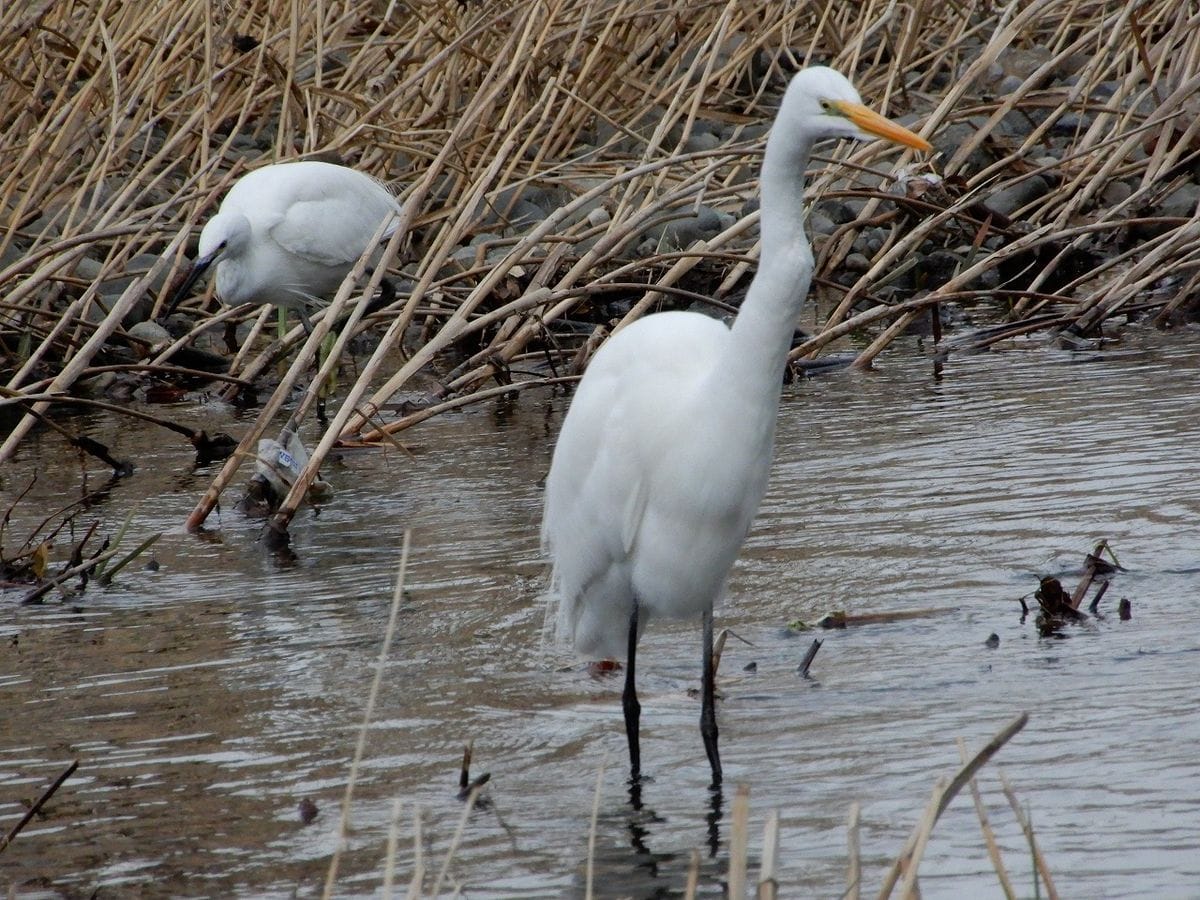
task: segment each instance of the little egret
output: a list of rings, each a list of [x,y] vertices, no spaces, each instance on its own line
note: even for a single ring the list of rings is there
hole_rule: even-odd
[[[849,80],[830,68],[816,67],[797,72],[787,89],[767,143],[761,173],[761,253],[757,272],[732,327],[700,313],[672,311],[647,316],[613,335],[596,354],[579,385],[561,429],[546,483],[542,541],[553,562],[552,586],[558,597],[557,632],[586,657],[626,655],[623,707],[633,781],[640,779],[639,712],[635,683],[635,656],[639,635],[651,617],[703,618],[703,653],[701,731],[715,785],[722,777],[713,700],[713,604],[719,597],[766,489],[787,352],[815,264],[804,229],[804,174],[814,142],[824,138],[885,139],[919,149],[931,149],[921,137],[866,108]]]
[[[167,309],[171,313],[201,275],[216,263],[216,294],[225,304],[236,305],[252,301],[298,311],[306,329],[312,331],[306,308],[333,294],[367,247],[386,217],[401,210],[401,203],[384,185],[362,172],[344,166],[318,161],[296,161],[269,165],[246,174],[228,191],[217,214],[208,221],[201,232],[197,259]],[[390,237],[394,226],[383,235]]]

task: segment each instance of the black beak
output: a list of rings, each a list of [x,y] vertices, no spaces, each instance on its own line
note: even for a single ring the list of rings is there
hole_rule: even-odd
[[[196,282],[210,267],[215,259],[215,254],[208,257],[198,259],[192,266],[184,280],[174,293],[164,313],[164,318],[173,314],[176,308],[188,294]]]

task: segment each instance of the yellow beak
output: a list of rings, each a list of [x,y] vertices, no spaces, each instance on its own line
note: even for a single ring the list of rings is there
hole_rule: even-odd
[[[908,129],[886,118],[863,105],[847,101],[832,100],[828,103],[838,112],[863,130],[880,138],[921,150],[928,151],[934,149],[928,142]]]

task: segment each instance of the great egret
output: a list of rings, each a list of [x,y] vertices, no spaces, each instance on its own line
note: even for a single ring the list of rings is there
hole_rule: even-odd
[[[635,682],[635,657],[639,634],[652,617],[703,617],[703,680],[701,730],[715,785],[722,777],[713,700],[713,610],[766,489],[787,351],[815,264],[804,229],[804,174],[814,142],[823,138],[884,139],[927,151],[931,146],[922,138],[863,106],[859,94],[846,78],[830,68],[812,67],[797,73],[789,84],[768,140],[761,173],[761,254],[757,272],[732,327],[700,313],[673,311],[647,316],[615,334],[598,350],[578,388],[559,435],[546,485],[542,540],[553,561],[552,583],[559,602],[557,629],[560,639],[572,639],[578,652],[588,657],[626,655],[623,706],[633,780],[640,778],[639,713]]]
[[[216,263],[216,293],[223,302],[233,306],[252,301],[297,310],[307,330],[312,330],[306,308],[334,292],[367,247],[386,217],[401,210],[401,204],[384,185],[362,172],[336,164],[309,160],[273,164],[253,171],[240,178],[227,193],[217,214],[207,222],[200,235],[198,258],[168,307],[171,312],[202,274]]]

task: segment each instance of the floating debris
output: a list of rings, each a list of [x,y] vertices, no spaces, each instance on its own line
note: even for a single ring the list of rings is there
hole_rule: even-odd
[[[464,746],[457,799],[465,802],[478,792],[485,785],[490,781],[491,773],[485,773],[472,779],[470,775],[470,770],[473,754],[473,740]],[[484,809],[484,805],[477,800],[475,804]]]
[[[810,678],[809,670],[812,663],[823,642],[818,639],[814,639],[798,667],[798,671],[802,678]]]
[[[300,800],[298,807],[298,815],[300,820],[303,825],[309,825],[319,816],[319,809],[316,803],[307,797]]]
[[[1079,582],[1069,595],[1058,577],[1052,576],[1042,576],[1034,595],[1040,610],[1037,620],[1039,631],[1044,635],[1058,633],[1064,624],[1087,622],[1091,617],[1079,609],[1089,590],[1097,584],[1097,590],[1088,608],[1095,618],[1104,618],[1099,611],[1100,601],[1108,589],[1110,577],[1116,573],[1126,571],[1119,563],[1107,540],[1101,540],[1085,558],[1085,563]],[[1028,614],[1029,609],[1023,598],[1019,598],[1023,612],[1022,617]],[[1123,599],[1122,604],[1129,602]]]
[[[958,611],[958,607],[941,607],[912,610],[889,611],[872,613],[851,614],[844,611],[834,611],[827,613],[814,622],[809,623],[799,620],[789,623],[788,628],[797,631],[809,630],[814,628],[837,629],[875,624],[885,624],[929,617]]]

